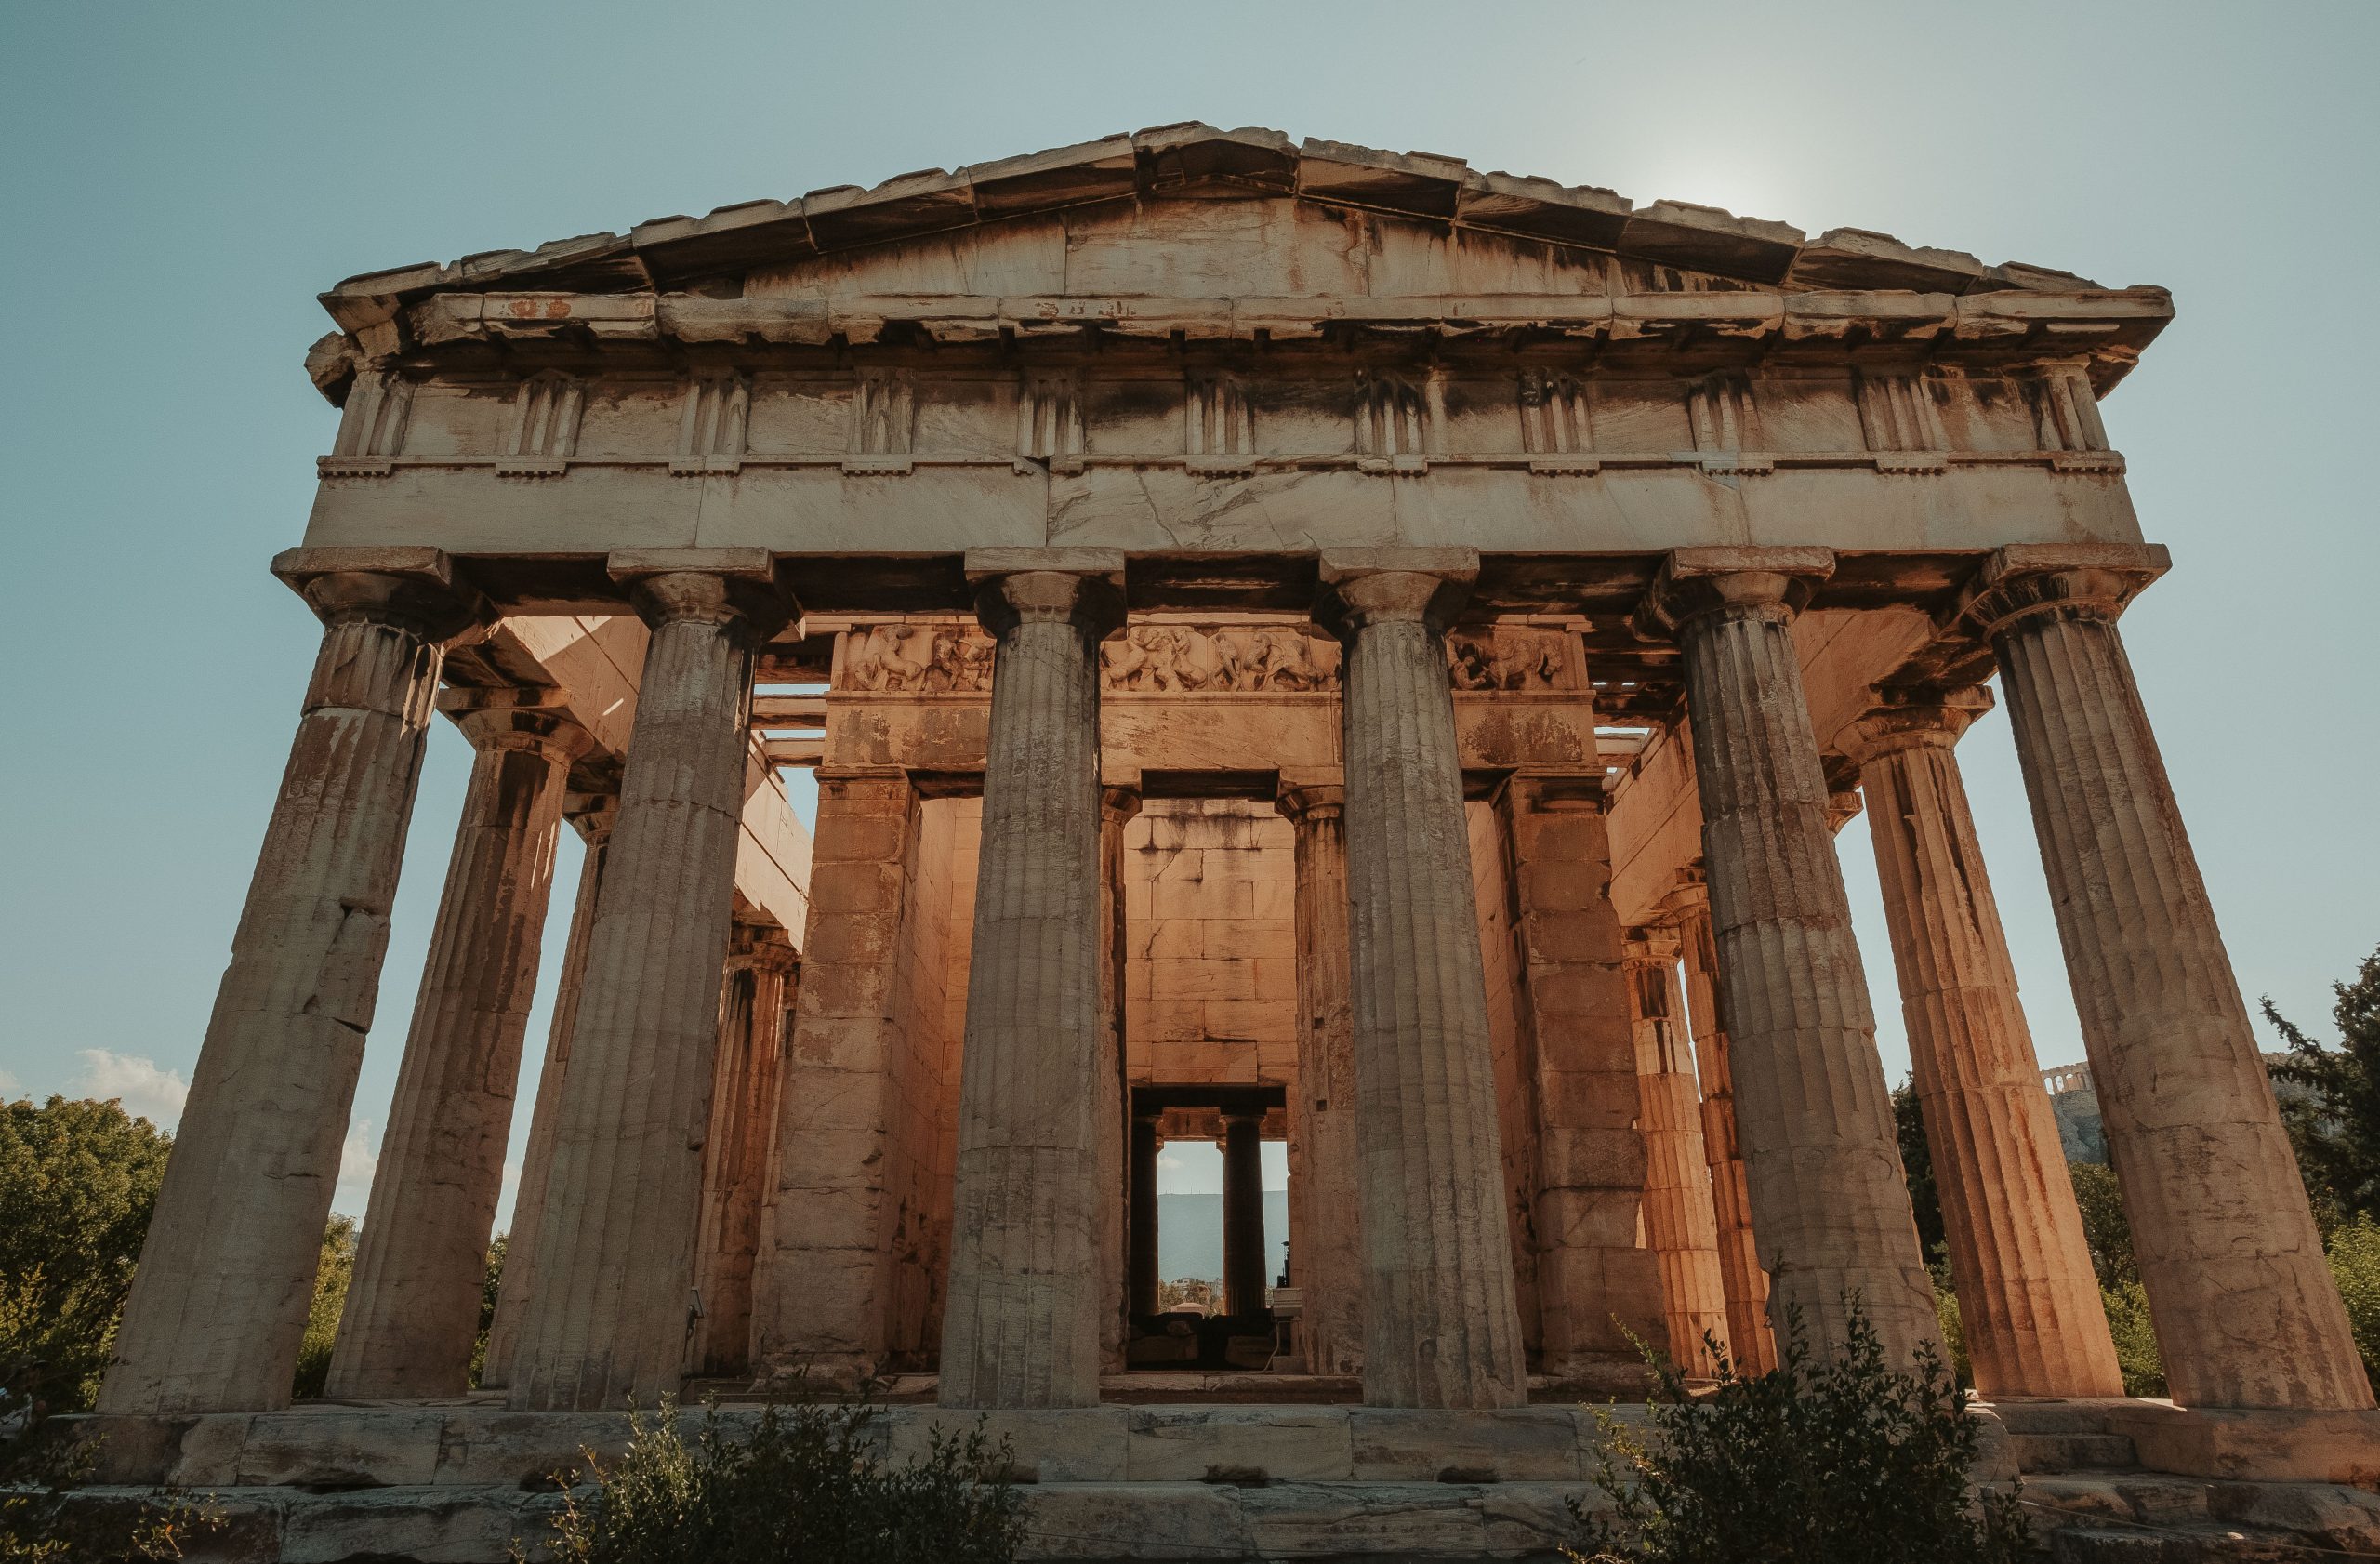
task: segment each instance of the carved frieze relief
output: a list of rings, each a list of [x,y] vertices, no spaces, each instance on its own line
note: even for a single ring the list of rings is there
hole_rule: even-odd
[[[1214,626],[1135,624],[1102,647],[1103,687],[1117,692],[1196,693],[1329,690],[1337,688],[1341,654],[1336,643],[1289,626]]]
[[[1338,690],[1343,656],[1338,642],[1291,623],[1194,623],[1135,622],[1101,646],[1102,688],[1117,695],[1300,694]],[[994,643],[982,630],[963,624],[897,621],[852,628],[843,631],[832,682],[838,693],[984,694],[991,688]],[[1575,631],[1545,626],[1501,624],[1454,632],[1447,639],[1450,683],[1459,693],[1585,693],[1590,687]]]

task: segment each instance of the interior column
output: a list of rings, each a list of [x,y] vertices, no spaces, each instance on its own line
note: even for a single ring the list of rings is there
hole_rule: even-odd
[[[1499,798],[1527,1002],[1519,1008],[1535,1043],[1529,1050],[1538,1159],[1532,1207],[1541,1366],[1549,1379],[1583,1393],[1639,1393],[1650,1377],[1639,1344],[1661,1330],[1662,1278],[1653,1252],[1640,1243],[1646,1215],[1647,1151],[1639,1131],[1639,1091],[1620,927],[1609,898],[1610,861],[1600,770],[1572,775],[1525,773],[1510,777]]]
[[[787,982],[797,963],[785,932],[772,924],[738,923],[725,963],[709,1130],[706,1141],[694,1283],[703,1312],[694,1332],[694,1372],[739,1375],[750,1368],[753,1282],[761,1212],[772,1165],[783,1070]]]
[[[1103,1053],[1113,1067],[1103,1080],[1102,1116],[1106,1128],[1099,1141],[1098,1186],[1104,1195],[1099,1246],[1101,1286],[1107,1302],[1103,1312],[1103,1359],[1105,1372],[1122,1372],[1131,1331],[1128,1279],[1131,1191],[1125,1163],[1126,1143],[1130,1134],[1126,1027],[1127,923],[1123,893],[1125,831],[1142,805],[1135,775],[1132,787],[1102,786],[1099,850],[1099,927],[1104,936],[1101,952],[1101,1006],[1110,1033]]]
[[[1361,1374],[1364,1361],[1365,1312],[1353,1018],[1350,995],[1347,874],[1343,824],[1344,786],[1334,773],[1329,781],[1291,775],[1282,776],[1276,806],[1293,824],[1298,1001],[1298,1092],[1290,1120],[1300,1144],[1293,1197],[1302,1208],[1295,1225],[1294,1279],[1302,1298],[1298,1326],[1309,1371],[1316,1374]]]
[[[899,768],[820,767],[813,841],[810,912],[789,1054],[753,1280],[752,1360],[757,1377],[787,1386],[798,1381],[852,1389],[885,1367],[894,1309],[893,1236],[898,1202],[891,1187],[897,1149],[906,1017],[897,993],[921,801]]]
[[[1157,1159],[1160,1144],[1157,1117],[1137,1113],[1132,1120],[1130,1212],[1129,1310],[1135,1317],[1150,1316],[1159,1312],[1161,1291],[1159,1261],[1159,1211],[1157,1190]]]
[[[1096,1405],[1105,1325],[1115,1296],[1098,1252],[1113,1188],[1100,1186],[1104,1137],[1121,1133],[1114,1107],[1114,1028],[1103,1008],[1100,860],[1099,643],[1121,619],[1122,555],[1091,550],[1004,550],[971,552],[966,563],[982,619],[996,643],[980,859],[961,1076],[952,1264],[943,1340],[939,1399],[952,1408]]]
[[[752,678],[758,648],[791,614],[764,550],[668,550],[614,553],[609,565],[650,629],[615,830],[598,906],[546,1198],[537,1284],[528,1302],[508,1397],[515,1410],[570,1410],[654,1403],[678,1391],[685,1363],[696,1224],[744,793]]]
[[[536,987],[568,771],[592,746],[586,731],[554,708],[555,691],[457,689],[439,699],[474,748],[473,763],[379,1155],[324,1393],[335,1398],[452,1397],[467,1391],[485,1282],[488,1237],[500,1194],[523,1038]]]
[[[1690,549],[1671,553],[1646,603],[1650,630],[1671,628],[1683,650],[1706,866],[1754,1225],[1772,1274],[1772,1319],[1781,1330],[1787,1309],[1797,1310],[1821,1350],[1845,1340],[1846,1299],[1856,1295],[1893,1367],[1905,1368],[1921,1343],[1940,1346],[1931,1283],[1923,1263],[1844,885],[1828,822],[1829,795],[1810,721],[1790,622],[1834,563],[1823,549]]]
[[[1979,575],[1966,614],[1995,652],[2097,1095],[2172,1396],[2185,1406],[2364,1410],[2374,1404],[2193,852],[2115,620],[2129,598],[2165,567],[2164,551],[2148,547],[2040,547],[2002,549]]]
[[[514,1206],[498,1294],[483,1359],[481,1387],[489,1389],[506,1387],[516,1351],[521,1319],[533,1289],[547,1185],[575,1020],[609,839],[617,813],[617,792],[574,794],[565,801],[564,813],[582,839],[584,851],[562,964],[558,976],[548,1037]]]
[[[1477,574],[1477,553],[1463,550],[1374,550],[1323,554],[1321,616],[1346,645],[1342,709],[1350,941],[1367,1306],[1366,1403],[1425,1408],[1521,1405],[1527,1389],[1502,1176],[1496,1090],[1445,633]]]
[[[277,557],[273,569],[304,595],[324,626],[312,676],[118,1332],[98,1410],[116,1414],[269,1410],[287,1405],[365,1038],[372,1023],[393,899],[443,651],[484,624],[488,613],[438,550],[299,550]]]
[[[1223,1116],[1224,1132],[1223,1150],[1223,1262],[1225,1314],[1237,1317],[1262,1313],[1266,1307],[1267,1266],[1263,1199],[1260,1113],[1227,1111]]]
[[[1625,947],[1632,989],[1641,1131],[1646,1159],[1644,1221],[1646,1240],[1659,1268],[1664,1331],[1671,1357],[1689,1376],[1707,1377],[1716,1373],[1716,1359],[1708,1342],[1714,1339],[1720,1351],[1729,1351],[1725,1291],[1718,1265],[1717,1236],[1700,1125],[1699,1095],[1677,984],[1678,938],[1666,929],[1633,929]]]
[[[1992,704],[1988,690],[1903,691],[1857,726],[1850,755],[1858,763],[1911,1053],[1913,1078],[1931,1150],[1965,1340],[1978,1393],[1986,1397],[2121,1397],[2123,1386],[2057,1130],[2017,994],[2016,977],[1952,746],[1960,733]]]
[[[1697,882],[1675,894],[1682,964],[1700,1093],[1703,1147],[1709,1174],[1719,1266],[1727,1314],[1727,1341],[1731,1360],[1739,1371],[1756,1375],[1777,1368],[1775,1342],[1767,1313],[1768,1281],[1752,1227],[1748,1181],[1737,1124],[1728,1034],[1720,1014],[1716,953],[1705,885]]]

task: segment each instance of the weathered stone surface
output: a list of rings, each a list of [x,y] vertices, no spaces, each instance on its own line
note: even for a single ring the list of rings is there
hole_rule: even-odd
[[[633,590],[652,632],[619,815],[601,891],[548,1189],[538,1269],[509,1387],[510,1404],[524,1410],[563,1410],[654,1401],[677,1388],[682,1372],[704,1142],[738,833],[754,651],[788,613],[777,592],[739,574],[671,569],[668,551],[636,563]]]
[[[2125,600],[2163,566],[2162,550],[2002,550],[1985,569],[1966,614],[1991,637],[2096,1084],[2170,1385],[2175,1400],[2196,1407],[2370,1409],[2374,1403],[2327,1265],[2256,1043],[2115,621]]]
[[[1349,1408],[1137,1407],[1130,1411],[1125,1476],[1132,1482],[1184,1482],[1346,1481],[1355,1477]]]
[[[443,647],[483,624],[485,605],[454,585],[448,562],[430,550],[397,550],[388,571],[344,569],[336,550],[302,550],[284,563],[325,627],[287,765],[218,996],[99,1403],[108,1412],[260,1410],[286,1405],[366,1033],[372,1023],[395,888]]]
[[[1644,1223],[1647,1244],[1659,1265],[1663,1324],[1669,1355],[1687,1374],[1715,1375],[1719,1355],[1729,1352],[1727,1318],[1697,1083],[1677,979],[1678,939],[1668,931],[1637,929],[1625,945],[1631,984],[1640,1119],[1646,1160]]]
[[[1848,902],[1826,815],[1828,795],[1789,626],[1809,591],[1835,564],[1825,550],[1749,549],[1673,551],[1649,603],[1652,616],[1675,627],[1685,656],[1712,911],[1754,1227],[1771,1276],[1771,1322],[1797,1307],[1818,1343],[1841,1341],[1847,1298],[1857,1294],[1891,1362],[1904,1365],[1921,1342],[1940,1347],[1931,1289],[1918,1244]]]
[[[1722,989],[1718,981],[1716,947],[1710,921],[1707,887],[1698,881],[1685,888],[1676,898],[1682,959],[1702,1105],[1701,1121],[1715,1226],[1715,1240],[1727,1316],[1729,1355],[1737,1367],[1747,1373],[1765,1372],[1777,1367],[1776,1345],[1767,1313],[1768,1281],[1752,1226],[1748,1181],[1737,1122],[1730,1042],[1718,1011]]]
[[[1972,690],[1899,698],[1859,724],[1855,743],[1911,1051],[1914,1082],[1933,1157],[1965,1342],[1978,1393],[1987,1398],[2121,1395],[2122,1383],[2059,1137],[2016,991],[2016,981],[1952,746],[1964,727],[1990,705],[1987,692]]]
[[[483,1361],[481,1386],[494,1390],[508,1385],[522,1319],[534,1287],[541,1243],[545,1200],[579,1002],[611,832],[616,818],[617,794],[608,793],[578,797],[568,813],[584,843],[577,890],[549,1022],[549,1028],[515,1202],[504,1269]]]
[[[338,1398],[460,1395],[469,1385],[487,1262],[486,1239],[499,1200],[522,1046],[534,993],[569,767],[591,749],[592,738],[542,693],[455,691],[439,702],[474,745],[473,765],[364,1220],[324,1393]]]
[[[1633,1393],[1647,1382],[1640,1342],[1654,1339],[1659,1328],[1664,1280],[1657,1248],[1638,1241],[1646,1215],[1648,1166],[1620,926],[1607,895],[1609,867],[1599,774],[1549,772],[1514,776],[1498,800],[1498,821],[1510,865],[1512,911],[1528,1065],[1509,1087],[1533,1108],[1528,1221],[1540,1369],[1549,1379],[1585,1392]]]
[[[1476,556],[1455,550],[1385,550],[1326,559],[1327,613],[1345,641],[1346,825],[1358,1131],[1363,1149],[1362,1217],[1367,1301],[1366,1402],[1379,1406],[1517,1406],[1527,1396],[1510,1239],[1503,1211],[1493,1073],[1443,632],[1476,570]]]
[[[1315,781],[1290,771],[1283,774],[1277,805],[1295,826],[1298,1090],[1291,1120],[1297,1172],[1293,1199],[1302,1207],[1294,1225],[1292,1265],[1302,1300],[1299,1327],[1309,1372],[1324,1374],[1361,1374],[1366,1330],[1354,1027],[1350,982],[1343,781]]]
[[[1114,1304],[1103,1292],[1097,1245],[1108,1194],[1098,1184],[1104,1138],[1121,1133],[1104,1082],[1117,1077],[1111,1021],[1101,1008],[1100,836],[1097,643],[1116,616],[1115,557],[1063,550],[1047,556],[992,550],[975,557],[984,620],[998,641],[959,1109],[955,1230],[940,1385],[942,1403],[954,1407],[1090,1406],[1097,1402],[1104,1319]]]
[[[797,962],[783,931],[761,925],[738,924],[726,961],[708,1133],[705,1152],[694,1285],[703,1311],[695,1328],[691,1372],[710,1375],[741,1374],[750,1367],[755,1267],[764,1201],[774,1179],[790,981]]]
[[[1350,1410],[1355,1478],[1362,1482],[1488,1483],[1573,1480],[1580,1477],[1579,1413],[1562,1407],[1513,1407],[1488,1411],[1437,1411],[1366,1407]]]

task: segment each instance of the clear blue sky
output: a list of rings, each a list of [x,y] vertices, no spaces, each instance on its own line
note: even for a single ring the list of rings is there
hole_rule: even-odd
[[[1462,156],[1476,166],[1718,205],[1818,231],[1839,224],[2175,291],[2180,317],[2104,411],[2150,538],[2171,545],[2177,569],[2127,616],[2126,632],[2243,987],[2327,1030],[2328,985],[2380,942],[2380,831],[2373,824],[2380,533],[2369,503],[2380,322],[2370,297],[2380,244],[2380,5],[1894,5],[1198,6],[37,5],[0,8],[0,115],[7,289],[0,318],[6,763],[0,767],[0,1070],[17,1090],[157,1089],[160,1072],[188,1078],[303,688],[317,628],[264,566],[298,535],[335,416],[306,383],[301,354],[326,325],[312,295],[342,275],[999,156],[1186,118]],[[2005,723],[1994,717],[1962,745],[2044,1063],[2082,1054]],[[434,737],[356,1113],[361,1147],[383,1121],[463,779],[464,744],[443,723]],[[1894,1075],[1906,1060],[1863,827],[1841,839]]]

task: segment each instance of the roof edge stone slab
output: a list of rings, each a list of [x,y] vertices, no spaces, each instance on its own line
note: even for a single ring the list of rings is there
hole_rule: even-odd
[[[432,294],[506,291],[665,292],[752,269],[1086,204],[1187,192],[1195,185],[1293,198],[1597,251],[1792,289],[1907,290],[1947,293],[2100,291],[2097,285],[2071,273],[2017,263],[1988,266],[1965,252],[1909,246],[1885,234],[1844,227],[1809,240],[1800,229],[1690,203],[1660,201],[1641,208],[1607,190],[1474,169],[1459,159],[1420,152],[1398,153],[1257,129],[1224,130],[1192,121],[965,167],[905,174],[870,188],[831,187],[789,201],[761,200],[638,224],[626,234],[604,232],[562,239],[528,250],[501,250],[358,274],[320,296],[342,332],[364,332]]]

